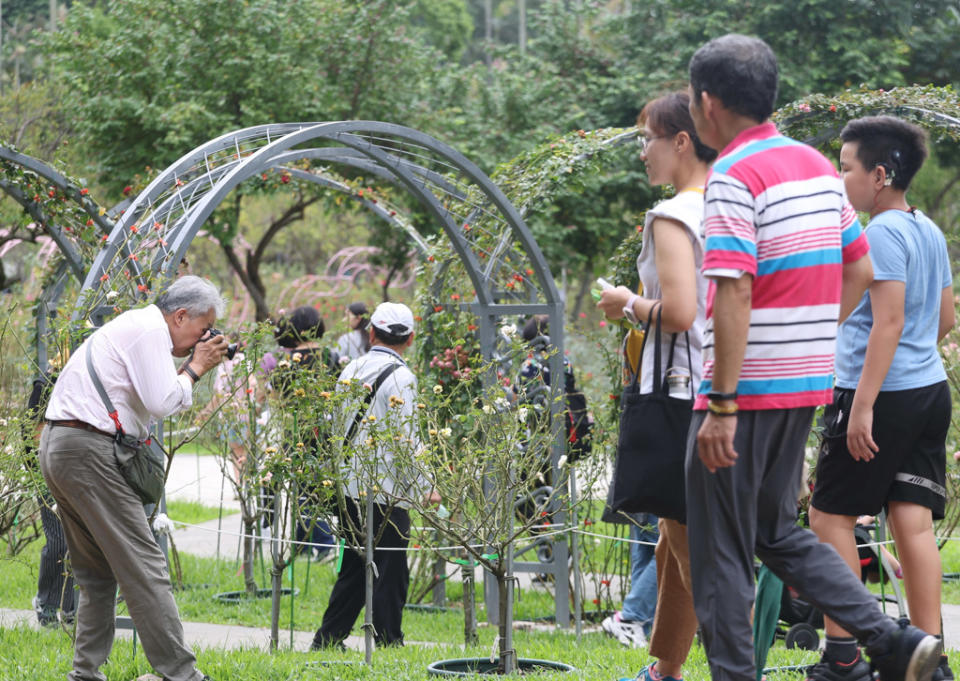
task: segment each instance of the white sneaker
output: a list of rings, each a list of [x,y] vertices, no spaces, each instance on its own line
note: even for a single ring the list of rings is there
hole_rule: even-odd
[[[622,620],[620,611],[616,611],[613,615],[609,616],[602,621],[601,626],[606,633],[615,638],[622,644],[628,647],[633,647],[638,648],[647,646],[647,640],[640,623]]]

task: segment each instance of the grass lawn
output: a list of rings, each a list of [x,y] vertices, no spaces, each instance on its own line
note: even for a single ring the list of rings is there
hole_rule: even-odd
[[[495,630],[481,626],[479,644],[464,651],[462,643],[461,583],[450,580],[447,591],[452,610],[443,613],[408,611],[403,615],[407,647],[376,651],[372,668],[364,667],[361,651],[311,653],[285,650],[272,654],[250,649],[224,651],[219,649],[197,650],[200,668],[215,680],[258,681],[297,679],[424,679],[428,663],[443,658],[489,656],[495,643]],[[557,660],[572,664],[578,670],[575,678],[605,681],[633,675],[649,659],[645,650],[628,650],[598,630],[585,633],[578,641],[572,630],[517,630],[514,644],[521,657]],[[220,561],[181,555],[185,588],[177,591],[177,600],[183,620],[268,627],[270,600],[253,600],[231,605],[213,599],[217,592],[243,590],[242,580],[232,555]],[[70,668],[72,640],[63,630],[34,631],[26,628],[0,629],[0,681],[27,679],[63,679]],[[293,627],[299,631],[313,631],[319,624],[334,577],[334,562],[318,564],[301,559],[294,564],[293,579],[300,592],[293,600]],[[15,558],[0,560],[0,607],[27,609],[35,592],[40,542],[36,542]],[[135,656],[130,641],[118,641],[104,671],[110,681],[128,681],[151,670],[139,647]],[[552,595],[540,587],[520,590],[515,608],[518,619],[531,619],[552,613]],[[786,650],[778,640],[768,659],[769,667],[813,663],[816,653]],[[703,650],[696,644],[685,668],[685,678],[696,681],[710,678]],[[178,516],[200,520],[217,511],[188,503],[176,510]],[[291,602],[289,596],[281,601],[281,645],[289,641]],[[944,571],[960,571],[960,552],[953,544],[944,549]],[[944,585],[945,602],[960,603],[960,585]],[[267,586],[270,568],[256,564],[258,586]],[[797,673],[770,674],[767,678],[801,679]],[[477,601],[481,623],[485,619],[478,585]],[[570,678],[561,674],[545,674],[544,679]],[[288,587],[290,575],[288,570],[283,583]],[[358,626],[353,633],[362,634]]]
[[[206,506],[199,502],[179,499],[167,500],[167,515],[176,521],[192,525],[197,524],[216,519],[221,516],[221,511],[218,507]],[[224,510],[222,515],[228,515],[236,511]]]

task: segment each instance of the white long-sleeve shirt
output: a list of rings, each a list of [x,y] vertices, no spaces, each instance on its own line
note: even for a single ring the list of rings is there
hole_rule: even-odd
[[[80,420],[107,432],[115,432],[115,426],[87,371],[86,354],[92,351],[93,366],[117,412],[125,433],[142,439],[147,436],[154,422],[192,405],[192,381],[187,375],[177,375],[172,354],[173,344],[166,321],[158,307],[150,305],[145,307],[128,311],[107,323],[87,339],[70,358],[54,386],[45,416],[49,420]]]

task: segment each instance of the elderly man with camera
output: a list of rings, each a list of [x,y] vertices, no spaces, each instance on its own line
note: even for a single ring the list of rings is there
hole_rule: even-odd
[[[200,377],[219,363],[228,350],[227,340],[212,329],[215,319],[224,312],[224,301],[216,287],[206,280],[190,275],[179,278],[151,305],[123,313],[93,333],[72,356],[63,369],[51,395],[39,451],[41,469],[56,503],[64,528],[76,582],[80,590],[73,669],[67,677],[72,681],[105,681],[99,669],[109,655],[114,637],[116,592],[119,585],[151,666],[168,681],[202,681],[209,678],[197,670],[194,655],[184,642],[183,631],[163,555],[152,534],[143,507],[143,496],[134,490],[120,467],[121,433],[125,442],[147,439],[154,422],[192,405],[192,387]],[[178,372],[172,357],[189,357]]]

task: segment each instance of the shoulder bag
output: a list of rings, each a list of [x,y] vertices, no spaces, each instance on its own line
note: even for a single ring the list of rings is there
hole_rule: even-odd
[[[684,466],[687,437],[692,414],[693,388],[691,379],[690,399],[670,397],[666,377],[661,364],[661,310],[657,304],[653,376],[653,392],[640,394],[639,370],[622,392],[619,435],[613,477],[608,495],[608,505],[613,512],[646,512],[685,523],[685,477]],[[672,364],[677,335],[673,333],[668,363]],[[643,346],[650,335],[653,313],[651,309]],[[690,362],[689,337],[686,333],[688,366]]]
[[[383,383],[400,365],[400,363],[394,362],[383,369],[376,379],[370,391],[359,407],[350,425],[344,438],[344,446],[348,447],[357,429],[369,408],[375,396]]]
[[[116,427],[116,434],[114,438],[114,453],[121,473],[128,485],[145,505],[157,503],[163,495],[166,477],[166,453],[157,441],[150,437],[142,441],[124,433],[118,414],[93,367],[91,355],[92,347],[89,343],[86,352],[86,367],[95,387]]]

